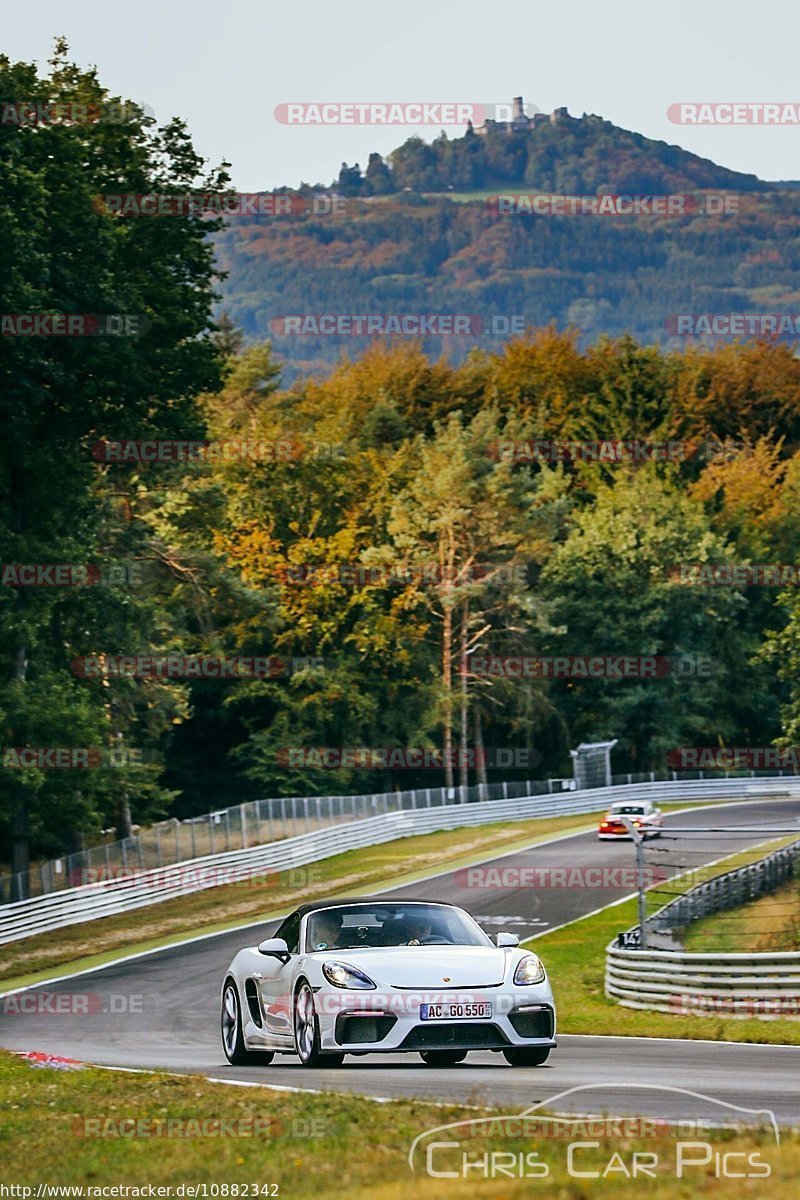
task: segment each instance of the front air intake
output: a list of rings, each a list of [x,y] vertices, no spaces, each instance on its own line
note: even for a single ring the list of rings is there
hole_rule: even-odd
[[[251,1017],[255,1024],[260,1028],[262,1027],[262,1018],[257,990],[254,979],[248,978],[245,983],[245,994],[248,1007]]]
[[[336,1020],[335,1031],[336,1041],[341,1045],[357,1043],[374,1043],[382,1041],[388,1034],[398,1019],[393,1015],[380,1015],[368,1012],[363,1014],[345,1013],[339,1014]]]
[[[554,1032],[554,1012],[549,1006],[544,1005],[536,1007],[529,1006],[509,1012],[508,1019],[518,1036],[525,1038],[552,1039]]]

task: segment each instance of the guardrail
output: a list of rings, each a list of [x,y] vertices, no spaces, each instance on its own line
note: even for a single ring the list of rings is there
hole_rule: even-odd
[[[652,948],[644,950],[619,946],[615,940],[606,950],[605,992],[624,1006],[669,1012],[739,1016],[771,1016],[784,1015],[800,1017],[800,951],[731,953],[697,952]],[[800,857],[800,841],[771,853],[763,859],[705,881],[670,902],[645,922],[649,934],[671,933],[696,920],[759,898],[792,877]]]
[[[18,901],[93,882],[117,872],[152,869],[291,837],[338,823],[349,822],[392,811],[542,795],[559,795],[576,788],[572,778],[494,781],[467,787],[432,787],[390,792],[343,795],[277,797],[251,801],[182,820],[172,818],[136,832],[130,838],[105,842],[35,864],[25,872],[0,875],[0,903]],[[676,773],[651,773],[612,775],[611,785],[634,784],[678,778]],[[704,779],[704,771],[682,772],[682,780]],[[751,779],[760,776],[758,771],[749,771]]]
[[[702,1015],[757,1016],[800,1016],[800,952],[722,954],[718,953],[691,953],[664,950],[642,951],[620,948],[612,944],[607,951],[606,992],[625,1007]]]
[[[333,826],[272,843],[202,858],[155,870],[147,870],[0,906],[0,944],[71,925],[125,912],[217,886],[309,864],[346,851],[437,830],[531,818],[597,812],[632,793],[659,802],[687,800],[745,800],[758,795],[800,796],[800,777],[755,779],[751,778],[661,782],[567,792],[563,797],[538,796],[399,811]]]

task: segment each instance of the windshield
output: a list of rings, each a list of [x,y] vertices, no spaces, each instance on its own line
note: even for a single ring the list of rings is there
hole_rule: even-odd
[[[459,909],[429,904],[393,904],[377,903],[326,909],[309,915],[306,942],[308,951],[346,948],[451,945],[484,946],[493,945],[487,934],[466,914]]]
[[[610,815],[644,815],[646,809],[640,805],[633,805],[629,804],[614,806],[610,811]]]

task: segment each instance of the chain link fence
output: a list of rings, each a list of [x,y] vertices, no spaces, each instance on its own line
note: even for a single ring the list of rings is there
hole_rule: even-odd
[[[646,920],[647,930],[657,934],[678,935],[694,921],[736,908],[777,890],[782,884],[792,879],[800,859],[800,840],[776,850],[760,860],[718,875],[692,888],[669,903]]]
[[[283,797],[258,800],[182,821],[172,819],[149,827],[124,840],[110,841],[32,866],[28,872],[0,875],[0,902],[12,902],[124,875],[280,840],[326,827],[393,812],[421,809],[461,802],[468,803],[552,793],[559,793],[574,787],[571,779],[498,782],[466,788],[433,788],[343,796]]]

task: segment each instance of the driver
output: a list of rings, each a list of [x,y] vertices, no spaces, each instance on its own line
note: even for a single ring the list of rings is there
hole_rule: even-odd
[[[315,916],[314,943],[314,950],[322,950],[336,948],[341,934],[343,917],[339,912],[326,910]]]
[[[407,945],[417,946],[422,944],[424,940],[431,936],[431,922],[420,915],[411,914],[407,919],[406,924]]]

